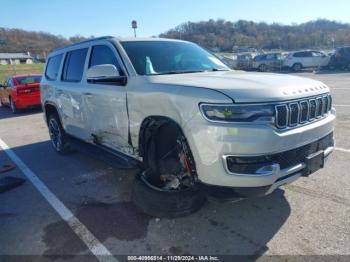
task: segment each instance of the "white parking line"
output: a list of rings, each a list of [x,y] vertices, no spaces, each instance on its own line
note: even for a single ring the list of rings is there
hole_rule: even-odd
[[[350,105],[339,104],[335,104],[332,106],[339,107],[350,107]]]
[[[336,147],[335,150],[343,152],[350,153],[350,149],[348,149]]]
[[[60,216],[68,224],[78,237],[82,240],[92,253],[96,256],[99,261],[117,261],[103,244],[99,242],[99,241],[73,214],[49,189],[24,163],[7,145],[0,137],[0,146],[4,151],[11,159],[20,169],[26,177],[34,186],[48,202],[55,210]]]

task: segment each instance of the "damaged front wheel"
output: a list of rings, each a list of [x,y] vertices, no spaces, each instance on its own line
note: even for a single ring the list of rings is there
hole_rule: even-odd
[[[153,216],[173,218],[189,215],[200,209],[206,201],[206,196],[197,180],[195,166],[191,152],[186,140],[179,128],[174,123],[163,123],[158,126],[152,128],[151,134],[147,139],[147,144],[144,159],[145,170],[135,178],[132,196],[134,204],[144,212]]]

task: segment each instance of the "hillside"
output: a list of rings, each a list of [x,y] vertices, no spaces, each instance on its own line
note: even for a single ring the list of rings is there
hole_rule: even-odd
[[[68,39],[61,36],[57,36],[49,33],[41,32],[26,31],[21,29],[15,29],[1,28],[0,26],[0,52],[29,52],[34,55],[38,55],[42,57],[45,57],[47,53],[56,48],[61,47],[65,45],[79,41],[86,39],[80,36],[75,36]]]
[[[274,49],[281,48],[287,50],[318,47],[325,47],[329,48],[333,46],[333,38],[335,46],[340,46],[346,44],[350,44],[350,25],[343,23],[321,19],[297,25],[268,24],[263,22],[259,23],[242,20],[235,22],[226,21],[221,19],[216,20],[196,22],[188,22],[180,25],[160,35],[160,37],[177,38],[192,41],[212,50],[226,52],[230,52],[234,46],[246,46],[267,49]],[[4,28],[0,28],[0,52],[30,52],[34,55],[44,56],[53,49],[72,43],[86,39],[81,36],[75,36],[68,38],[47,33]]]
[[[287,50],[317,47],[332,47],[334,38],[334,46],[340,46],[346,44],[350,44],[350,25],[343,23],[321,19],[297,25],[288,25],[260,23],[242,20],[236,22],[232,22],[219,19],[199,22],[188,22],[171,29],[167,32],[160,35],[162,37],[182,39],[198,43],[207,48],[219,51],[231,51],[234,46],[246,46],[267,49],[274,49],[281,48]]]

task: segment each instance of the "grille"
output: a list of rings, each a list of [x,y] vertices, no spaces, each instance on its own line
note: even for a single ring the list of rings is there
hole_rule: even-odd
[[[283,128],[292,127],[319,119],[323,117],[331,110],[332,106],[332,99],[330,95],[324,95],[322,96],[316,97],[304,100],[282,104],[276,105],[275,108],[275,124],[278,128],[283,129]]]
[[[281,169],[283,169],[297,165],[301,163],[305,162],[306,157],[321,150],[324,150],[330,147],[334,146],[333,133],[330,134],[314,142],[298,148],[283,152],[275,154],[261,156],[251,157],[240,157],[230,156],[226,158],[227,163],[227,167],[229,171],[234,173],[249,174],[254,174],[256,170],[268,164],[276,163],[279,164]]]

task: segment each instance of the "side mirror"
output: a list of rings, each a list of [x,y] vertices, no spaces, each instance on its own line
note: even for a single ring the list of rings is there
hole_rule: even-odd
[[[121,76],[119,73],[118,69],[114,65],[110,64],[103,64],[101,65],[97,65],[92,67],[88,69],[87,74],[87,82],[90,83],[99,83],[103,84],[120,85],[126,85],[127,81],[127,77],[125,76]]]

